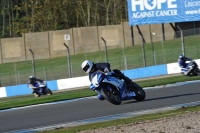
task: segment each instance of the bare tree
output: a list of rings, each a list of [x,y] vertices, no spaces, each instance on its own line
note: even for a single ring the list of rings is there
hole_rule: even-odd
[[[127,14],[127,1],[123,0],[1,0],[0,3],[0,26],[0,33],[2,37],[21,36],[22,33],[31,32],[46,31],[53,30],[68,29],[74,27],[85,27],[89,26],[117,24],[122,21],[127,20],[128,15]]]

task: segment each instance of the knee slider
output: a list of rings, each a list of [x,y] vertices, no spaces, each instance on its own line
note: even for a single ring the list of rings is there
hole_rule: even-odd
[[[101,100],[105,100],[105,98],[100,94],[98,94],[98,99]]]

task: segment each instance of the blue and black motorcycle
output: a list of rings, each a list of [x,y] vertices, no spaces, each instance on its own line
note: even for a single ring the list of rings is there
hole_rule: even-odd
[[[36,81],[36,84],[34,86],[38,88],[33,89],[33,93],[35,97],[40,97],[42,95],[52,95],[52,91],[47,87],[47,85],[46,81],[40,82],[41,81]]]
[[[112,77],[112,72],[110,72],[106,74],[100,71],[95,71],[91,76],[91,86],[94,87],[94,90],[101,94],[105,99],[111,103],[116,105],[120,105],[122,102],[123,101],[134,99],[138,101],[142,101],[145,99],[146,95],[145,91],[137,84],[133,82],[129,83],[129,85],[127,85],[124,81],[113,76]]]
[[[187,76],[199,76],[200,74],[200,70],[197,63],[193,60],[191,61],[189,61],[186,68],[188,69],[187,72]],[[183,74],[184,74],[184,72],[180,72]]]

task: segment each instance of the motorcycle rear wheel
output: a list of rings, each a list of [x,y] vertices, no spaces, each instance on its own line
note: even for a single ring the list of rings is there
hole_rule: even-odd
[[[109,85],[106,86],[101,89],[101,93],[106,100],[115,105],[120,105],[122,101],[121,100],[120,92],[114,87]]]
[[[48,88],[45,89],[46,95],[52,95],[53,94],[51,90]]]
[[[196,76],[200,75],[200,71],[197,67],[197,69],[194,69],[195,76]]]

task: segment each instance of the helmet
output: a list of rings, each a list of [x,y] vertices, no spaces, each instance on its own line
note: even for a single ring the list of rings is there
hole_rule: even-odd
[[[87,73],[89,73],[90,72],[92,68],[94,63],[88,60],[85,60],[82,64],[81,66],[83,70]]]
[[[32,75],[29,76],[30,79],[34,79],[36,77]]]
[[[184,58],[184,56],[182,55],[180,55],[179,58],[180,59]]]
[[[36,80],[35,76],[31,75],[30,77],[29,75],[30,83],[33,84],[34,84]]]

